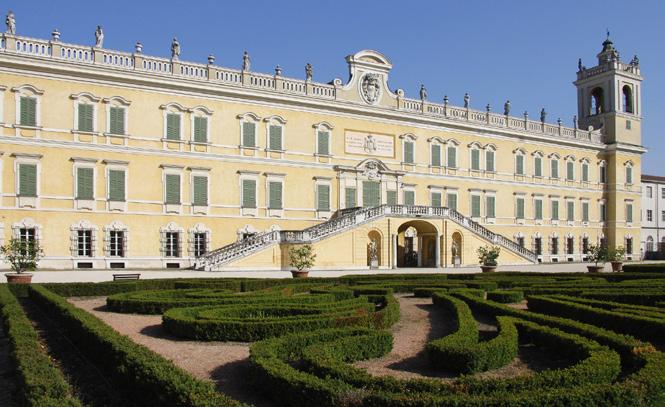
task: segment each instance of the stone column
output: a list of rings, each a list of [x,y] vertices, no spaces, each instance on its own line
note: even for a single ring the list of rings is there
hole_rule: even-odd
[[[397,256],[398,236],[394,233],[392,236],[392,245],[391,249],[392,261],[392,268],[395,269],[397,268]]]
[[[417,250],[418,258],[417,263],[418,267],[422,267],[423,256],[423,252],[422,248],[423,244],[422,245],[423,240],[423,237],[419,235],[418,237],[417,244],[418,245]]]
[[[438,232],[436,236],[435,249],[435,267],[437,268],[441,268],[441,236],[438,235]]]

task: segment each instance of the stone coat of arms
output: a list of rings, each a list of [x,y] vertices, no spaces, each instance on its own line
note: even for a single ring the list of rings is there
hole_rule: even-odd
[[[372,73],[368,73],[364,75],[360,84],[361,88],[361,93],[366,102],[370,104],[374,104],[378,101],[380,94],[380,75]]]

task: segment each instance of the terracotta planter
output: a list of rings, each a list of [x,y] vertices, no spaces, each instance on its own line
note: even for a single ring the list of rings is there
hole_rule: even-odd
[[[604,267],[605,266],[601,266],[589,265],[587,267],[589,273],[598,273],[603,271]]]
[[[308,276],[309,271],[307,270],[300,270],[302,271],[297,270],[293,270],[291,271],[293,279],[294,278],[307,278]]]
[[[623,262],[619,261],[613,261],[611,262],[612,270],[615,272],[619,272],[623,271],[622,266],[623,266]]]
[[[494,272],[496,271],[497,266],[488,266],[483,265],[481,268],[483,273]]]
[[[9,284],[30,284],[33,276],[33,274],[27,273],[6,273],[5,275]]]

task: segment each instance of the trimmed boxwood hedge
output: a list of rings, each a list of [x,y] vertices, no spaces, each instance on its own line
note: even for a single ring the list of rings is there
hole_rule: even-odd
[[[659,272],[665,272],[665,263],[648,263],[646,264],[624,264],[622,267],[624,272],[628,272],[629,273],[633,272],[638,273],[646,272],[650,273]]]
[[[14,394],[18,405],[40,407],[82,406],[73,394],[72,389],[63,374],[53,363],[39,341],[37,333],[19,303],[6,284],[0,284],[0,315],[3,328],[8,339],[11,352],[10,356],[15,368],[16,390]]]
[[[497,290],[493,291],[489,291],[487,294],[487,299],[501,303],[518,303],[524,300],[524,295],[523,291],[517,290]]]
[[[145,347],[134,342],[119,333],[92,315],[70,304],[62,297],[39,285],[31,285],[29,292],[30,298],[37,304],[68,333],[68,337],[86,357],[97,365],[115,385],[118,390],[124,392],[128,398],[135,400],[140,405],[156,405],[168,407],[202,407],[225,406],[239,407],[245,405],[218,392],[212,383],[196,379],[164,358]]]

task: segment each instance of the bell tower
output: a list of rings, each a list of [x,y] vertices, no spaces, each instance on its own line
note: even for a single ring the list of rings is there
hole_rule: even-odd
[[[574,83],[577,88],[579,125],[583,130],[591,126],[595,129],[602,129],[607,144],[620,143],[641,146],[641,125],[642,109],[640,101],[641,97],[641,85],[643,78],[640,73],[639,59],[635,55],[628,64],[621,61],[619,53],[610,38],[608,33],[607,38],[602,44],[602,51],[597,55],[598,65],[589,68],[585,67],[580,59],[578,63],[577,79]]]

